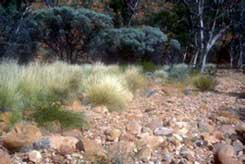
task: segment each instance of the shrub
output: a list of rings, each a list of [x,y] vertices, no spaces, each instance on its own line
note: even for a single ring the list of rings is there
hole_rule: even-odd
[[[42,106],[40,106],[33,112],[32,117],[40,126],[44,126],[50,123],[57,122],[60,124],[61,128],[83,128],[87,124],[84,117],[82,113],[74,112],[62,109],[61,105],[53,103],[54,104],[50,104],[47,106],[40,105]]]
[[[164,71],[166,70],[160,69],[158,71],[157,69],[154,73],[155,77],[163,79],[168,79],[168,72]]]
[[[37,23],[38,35],[38,40],[42,43],[48,46],[55,54],[58,59],[66,61],[70,63],[77,63],[80,58],[86,60],[87,56],[83,56],[87,50],[86,51],[87,46],[86,46],[93,35],[97,35],[95,34],[102,29],[114,26],[113,25],[113,22],[111,17],[107,15],[97,13],[93,11],[85,9],[76,9],[69,7],[53,7],[55,8],[42,9],[35,11],[33,18]]]
[[[90,102],[96,105],[103,105],[107,106],[110,111],[119,111],[123,109],[128,101],[133,98],[131,93],[123,82],[118,76],[112,75],[99,74],[95,74],[90,77],[85,83],[85,93],[89,101]]]
[[[170,68],[169,73],[169,77],[171,80],[175,80],[180,81],[187,79],[189,75],[189,70],[188,65],[184,64],[176,64],[178,65],[174,65],[172,66],[174,67]]]
[[[1,111],[8,110],[12,111],[12,116],[10,122],[12,124],[17,121],[21,119],[21,115],[26,109],[30,109],[32,113],[38,113],[34,118],[39,114],[41,118],[41,115],[45,110],[54,108],[53,103],[61,103],[69,100],[76,96],[80,91],[81,78],[80,67],[76,66],[70,66],[66,64],[62,63],[56,63],[48,65],[43,65],[36,63],[25,66],[20,66],[13,62],[5,62],[0,64],[0,107]],[[54,112],[56,112],[59,116],[52,118],[58,120],[55,118],[59,117],[59,121],[63,121],[61,117],[65,115],[69,115],[68,111],[59,110],[55,108]],[[48,121],[53,117],[51,110],[51,116],[46,116],[50,118],[44,119],[42,118],[41,122]],[[63,118],[68,120],[74,116],[74,113],[69,116]],[[78,118],[74,117],[74,120],[78,120]],[[69,125],[64,125],[65,128]],[[66,114],[59,114],[64,113]]]
[[[94,57],[107,62],[114,62],[118,61],[123,62],[127,62],[131,61],[136,62],[140,62],[144,60],[150,60],[156,63],[160,61],[164,43],[167,41],[167,36],[161,32],[158,28],[148,27],[144,27],[142,28],[126,28],[110,29],[106,29],[98,33],[98,35],[91,41],[89,46],[91,51],[90,52]]]
[[[207,75],[199,75],[195,77],[193,81],[194,86],[200,90],[202,91],[206,91],[213,90],[216,84],[216,81],[211,76]]]
[[[143,72],[138,68],[134,67],[130,66],[131,67],[128,67],[124,73],[124,77],[127,83],[128,88],[134,93],[138,90],[144,88],[146,85],[146,81],[144,77],[141,72]]]
[[[152,63],[154,62],[148,61],[143,61],[141,65],[142,65],[144,73],[145,72],[154,72],[157,68],[156,64]]]
[[[206,73],[210,75],[215,75],[217,71],[217,66],[214,64],[209,64],[211,63],[207,64],[206,65],[204,71]]]

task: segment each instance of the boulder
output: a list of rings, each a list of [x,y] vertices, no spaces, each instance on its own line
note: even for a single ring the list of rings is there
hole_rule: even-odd
[[[31,151],[28,153],[28,156],[29,160],[35,163],[40,163],[42,160],[42,156],[40,152],[35,150]]]
[[[216,151],[215,153],[216,161],[220,162],[222,164],[241,164],[241,162],[240,162],[236,159],[235,152],[232,146],[231,145],[223,144],[219,144],[217,145],[216,146]]]
[[[16,124],[16,126],[9,132],[2,136],[2,140],[4,147],[11,151],[15,151],[18,150],[23,147],[31,144],[36,141],[40,139],[42,135],[40,130],[34,125],[26,123],[18,123],[20,124]]]
[[[6,150],[0,148],[0,163],[5,164],[11,164],[12,163],[11,160],[10,156]]]
[[[106,151],[104,149],[100,143],[98,143],[95,141],[88,138],[83,138],[81,142],[82,146],[82,148],[86,156],[91,159],[98,159],[103,160],[107,159]]]

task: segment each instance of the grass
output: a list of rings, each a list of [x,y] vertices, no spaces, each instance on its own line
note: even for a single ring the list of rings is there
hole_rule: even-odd
[[[54,122],[58,122],[62,128],[78,127],[82,127],[85,121],[85,120],[81,113],[74,113],[64,109],[64,105],[77,98],[82,92],[89,102],[95,105],[106,105],[110,111],[119,111],[125,108],[126,104],[133,98],[133,94],[138,90],[142,89],[147,84],[140,68],[138,67],[129,66],[124,69],[117,65],[111,65],[107,66],[101,63],[97,63],[93,65],[87,64],[79,66],[77,65],[69,65],[61,62],[57,62],[50,64],[30,63],[29,65],[21,66],[12,61],[5,61],[0,64],[0,111],[4,111],[9,110],[13,112],[10,121],[10,126],[22,119],[36,121],[41,126]]]
[[[201,91],[207,91],[214,90],[216,83],[215,79],[212,77],[208,75],[204,75],[200,74],[193,78],[193,85],[198,89]]]
[[[128,101],[132,98],[132,94],[125,85],[120,77],[110,75],[101,75],[97,74],[99,75],[94,75],[90,77],[91,78],[87,80],[85,93],[89,101],[90,102],[96,105],[104,105],[111,111],[119,111],[123,109]]]

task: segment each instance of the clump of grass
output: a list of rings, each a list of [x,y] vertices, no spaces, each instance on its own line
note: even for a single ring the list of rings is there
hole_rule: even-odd
[[[39,108],[35,110],[31,116],[40,126],[44,126],[50,124],[54,122],[58,122],[61,128],[69,129],[70,128],[82,128],[86,126],[87,124],[87,123],[83,114],[82,113],[74,112],[63,109],[59,103],[53,103],[47,106],[39,106]]]
[[[149,61],[143,61],[142,64],[141,63],[144,72],[154,72],[157,68],[157,67],[153,62]]]
[[[185,64],[178,64],[174,65],[171,69],[170,67],[169,74],[169,79],[172,80],[178,81],[182,81],[186,80],[189,76],[189,69],[187,65]]]
[[[196,75],[198,76],[194,77],[193,82],[194,86],[200,90],[201,91],[209,91],[214,89],[216,84],[216,82],[214,78],[208,75]]]
[[[154,73],[154,76],[158,78],[164,79],[168,79],[168,75],[169,77],[168,72],[164,71],[166,70],[160,69],[158,71],[157,69]]]
[[[144,77],[141,72],[140,68],[136,67],[133,67],[131,66],[127,68],[124,73],[124,77],[127,83],[127,85],[130,91],[134,93],[138,90],[144,88],[146,85],[146,81]]]
[[[96,74],[92,76],[85,82],[86,84],[85,83],[86,90],[85,88],[85,93],[89,101],[90,102],[96,105],[104,105],[111,111],[119,111],[123,109],[128,101],[133,98],[131,93],[123,82],[121,78],[117,76],[113,75],[106,75]]]

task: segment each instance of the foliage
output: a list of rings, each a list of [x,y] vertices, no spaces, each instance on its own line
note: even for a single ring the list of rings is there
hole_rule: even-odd
[[[111,111],[119,111],[123,109],[128,101],[132,99],[132,95],[130,91],[128,90],[126,86],[120,78],[114,75],[102,75],[98,74],[90,77],[85,85],[86,88],[85,93],[89,101],[90,102],[96,105],[105,105]]]
[[[146,72],[154,72],[157,68],[156,64],[152,63],[154,62],[144,60],[141,64],[143,68],[143,71]]]
[[[42,105],[37,109],[36,109],[32,115],[31,115],[34,119],[40,126],[44,126],[49,123],[55,122],[55,121],[60,123],[61,128],[82,128],[87,124],[84,117],[82,113],[78,113],[62,109],[61,105],[53,103],[54,104],[50,104],[47,106]]]
[[[33,36],[36,30],[34,23],[30,17],[30,13],[26,12],[27,13],[23,13],[15,10],[9,10],[5,9],[0,6],[0,25],[1,23],[0,30],[0,57],[11,58],[19,59],[20,64],[21,63],[25,63],[33,59],[36,49],[36,43]]]
[[[167,36],[160,31],[159,29],[150,27],[145,27],[141,28],[129,28],[107,29],[102,31],[91,41],[90,45],[91,53],[95,57],[108,62],[123,61],[131,62],[142,61],[143,59],[147,59],[157,63],[160,61],[164,43],[167,41]]]
[[[169,77],[171,80],[175,80],[180,81],[187,79],[189,75],[189,70],[188,65],[184,64],[175,64],[177,65],[173,65],[170,69],[168,73],[169,73]]]
[[[109,15],[100,14],[90,10],[84,9],[76,9],[69,7],[53,7],[55,8],[42,9],[35,11],[33,18],[37,23],[38,33],[38,40],[42,43],[48,46],[54,53],[58,59],[66,61],[70,63],[75,63],[82,59],[86,60],[86,56],[84,56],[88,43],[94,34],[95,34],[102,29],[114,26],[113,25],[112,19]]]
[[[66,64],[60,63],[56,63],[49,65],[43,65],[36,63],[30,64],[26,66],[19,66],[16,62],[6,61],[0,64],[0,110],[8,110],[12,111],[11,124],[21,119],[21,115],[26,109],[30,109],[34,113],[38,113],[39,116],[44,112],[39,110],[52,109],[53,107],[53,103],[62,103],[70,100],[80,92],[81,77],[80,74],[80,67],[76,66],[70,66]],[[64,116],[64,110],[60,111],[57,107],[53,112],[61,113],[58,117]],[[68,120],[74,116],[72,114],[64,118]],[[46,121],[43,117],[41,121]],[[62,118],[58,118],[63,122]],[[63,125],[66,127],[69,125]],[[73,118],[78,120],[76,117]]]
[[[217,66],[214,64],[208,63],[210,64],[206,64],[204,71],[206,73],[210,75],[215,75],[215,74],[217,71]]]
[[[193,81],[194,86],[197,88],[201,91],[206,91],[213,90],[216,84],[216,82],[213,77],[212,77],[208,75],[199,75],[195,77]]]
[[[140,69],[132,66],[129,66],[124,73],[124,77],[126,80],[128,87],[129,88],[131,92],[135,93],[136,91],[145,87],[146,85],[146,81],[144,77],[141,72],[143,72]]]
[[[159,69],[155,71],[154,74],[155,77],[163,79],[168,79],[168,72],[163,69]]]

